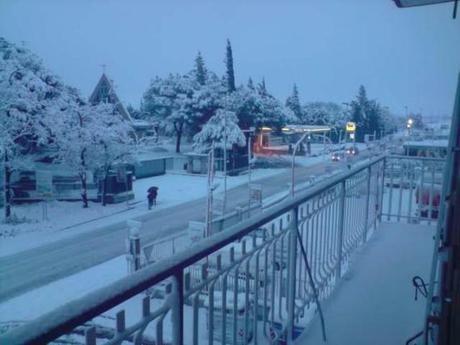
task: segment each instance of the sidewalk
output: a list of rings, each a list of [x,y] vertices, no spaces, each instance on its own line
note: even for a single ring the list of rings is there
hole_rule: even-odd
[[[418,301],[414,301],[415,290],[412,284],[413,276],[418,275],[426,280],[428,279],[432,256],[434,227],[396,223],[383,223],[374,234],[373,238],[352,259],[352,265],[335,292],[323,305],[327,336],[327,344],[334,345],[352,344],[357,345],[376,345],[405,344],[406,340],[420,331],[423,325],[425,299],[420,295]],[[308,329],[296,340],[296,344],[323,344],[319,318],[315,317]]]
[[[28,221],[16,225],[0,224],[1,232],[11,234],[1,238],[0,245],[0,257],[3,257],[87,232],[104,227],[108,227],[130,219],[151,217],[158,211],[204,197],[206,193],[206,177],[199,175],[184,175],[172,173],[168,173],[164,175],[136,180],[133,187],[135,194],[135,199],[125,203],[103,206],[99,203],[91,203],[89,208],[83,209],[80,202],[52,202],[47,205],[48,220],[42,220],[42,204],[34,204],[15,206],[12,211],[21,218],[25,217]],[[153,185],[160,187],[157,205],[154,210],[147,210],[146,190]],[[267,177],[285,173],[287,169],[258,169],[253,171],[252,180],[256,181]],[[228,188],[230,189],[247,183],[247,175],[228,177]]]

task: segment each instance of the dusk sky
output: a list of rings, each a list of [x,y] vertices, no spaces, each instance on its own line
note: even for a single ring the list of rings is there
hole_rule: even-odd
[[[430,116],[451,114],[457,79],[460,68],[460,18],[452,20],[452,3],[411,9],[398,9],[391,0],[265,1],[230,0],[226,1],[101,1],[40,1],[0,0],[0,35],[17,44],[24,44],[43,59],[47,67],[57,74],[67,83],[80,89],[83,94],[89,96],[102,71],[102,64],[107,65],[107,73],[114,80],[119,96],[125,103],[137,106],[152,77],[176,73],[185,73],[191,69],[197,52],[201,51],[209,68],[220,75],[224,73],[224,59],[226,39],[230,38],[233,49],[237,84],[246,83],[250,75],[256,82],[265,77],[269,91],[284,100],[291,91],[293,83],[297,83],[302,101],[322,101],[347,102],[354,97],[360,84],[366,85],[369,96],[390,107],[392,112],[403,115],[406,104],[410,111],[421,112]]]

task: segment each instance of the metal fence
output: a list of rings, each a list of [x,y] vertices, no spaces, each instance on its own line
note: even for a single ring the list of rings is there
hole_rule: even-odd
[[[327,298],[348,268],[351,256],[357,247],[366,242],[381,220],[399,221],[403,219],[431,222],[435,206],[430,197],[435,194],[435,178],[440,161],[405,157],[382,156],[315,185],[291,198],[202,241],[186,250],[144,268],[121,280],[62,307],[6,334],[0,339],[2,344],[38,344],[52,341],[94,344],[207,344],[251,344],[292,342],[308,324],[316,312],[313,287],[317,289],[320,300]],[[428,191],[430,198],[428,207],[414,203],[415,194],[421,194],[426,186],[432,186]],[[300,254],[303,246],[307,260]],[[307,264],[311,269],[311,277],[308,273]]]

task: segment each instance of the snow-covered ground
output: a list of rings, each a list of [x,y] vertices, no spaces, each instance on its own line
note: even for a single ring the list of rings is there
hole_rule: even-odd
[[[384,223],[375,233],[373,238],[355,256],[350,270],[332,297],[323,305],[328,344],[335,345],[349,344],[360,345],[369,345],[404,344],[406,340],[420,331],[423,326],[424,309],[426,301],[422,296],[414,302],[414,288],[412,284],[413,276],[418,275],[426,280],[429,278],[430,262],[432,256],[434,227],[393,223],[389,224]],[[297,340],[296,344],[322,344],[322,337],[318,318],[316,318],[307,332]]]
[[[427,278],[432,248],[433,227],[392,223],[382,225],[375,233],[373,238],[353,258],[353,264],[338,289],[324,305],[328,340],[328,344],[391,344],[401,343],[419,330],[422,324],[424,300],[414,301],[411,280],[415,274]],[[17,321],[23,322],[33,319],[66,303],[114,282],[127,275],[127,263],[124,255],[19,296],[0,304],[0,322]],[[105,313],[108,319],[98,319],[98,323],[114,327],[113,317],[118,310],[126,309],[127,324],[132,324],[140,315],[142,294]],[[321,343],[321,334],[318,320],[314,320],[307,332],[298,339],[299,343]],[[205,316],[200,314],[200,333],[205,341],[206,330]],[[152,305],[153,310],[160,307],[162,301],[153,299]],[[191,309],[187,306],[186,315],[186,322],[190,322]],[[165,336],[170,338],[167,330]]]
[[[14,206],[13,211],[16,216],[27,221],[15,225],[0,223],[0,234],[4,234],[0,242],[0,257],[8,255],[91,230],[144,215],[165,208],[173,206],[205,196],[207,191],[207,181],[206,176],[168,173],[164,175],[136,180],[133,188],[135,195],[135,200],[125,203],[110,205],[104,207],[99,203],[91,203],[89,208],[83,209],[80,202],[61,202],[55,201],[47,203],[47,220],[43,220],[43,203]],[[159,188],[156,210],[151,211],[147,210],[146,190],[153,185]],[[286,169],[257,169],[252,172],[252,181],[284,172]],[[247,175],[227,177],[227,187],[232,188],[247,183]],[[216,177],[219,186],[217,192],[223,188],[223,179],[220,175]]]
[[[86,209],[81,208],[81,202],[68,202],[54,201],[24,205],[13,206],[13,212],[22,222],[15,225],[0,223],[0,257],[12,254],[66,238],[98,228],[135,218],[165,208],[206,196],[206,176],[170,172],[164,175],[148,178],[140,179],[134,182],[133,187],[135,199],[125,203],[103,206],[99,203],[90,203],[90,207]],[[310,166],[329,161],[329,154],[312,157],[296,156],[296,164],[303,166]],[[287,168],[252,169],[252,181],[285,172]],[[156,186],[160,187],[156,208],[152,211],[147,210],[146,190],[151,186]],[[227,179],[228,189],[247,183],[247,174],[238,176],[229,176]],[[218,192],[223,189],[223,176],[216,175],[216,179],[219,184]],[[290,164],[292,158],[287,156],[279,156],[283,159]],[[314,145],[314,150],[320,151],[323,145]],[[361,151],[367,146],[359,144]],[[46,206],[46,220],[44,216],[44,210]]]

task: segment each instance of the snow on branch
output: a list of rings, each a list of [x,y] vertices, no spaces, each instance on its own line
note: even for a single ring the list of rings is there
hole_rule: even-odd
[[[246,140],[244,135],[238,125],[238,119],[234,112],[222,109],[219,109],[214,116],[213,115],[203,127],[201,131],[194,136],[194,147],[195,151],[203,152],[209,150],[213,141],[216,148],[224,148],[226,143],[227,150],[232,148],[233,145],[246,146]]]

